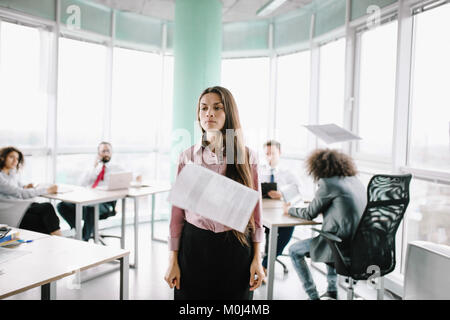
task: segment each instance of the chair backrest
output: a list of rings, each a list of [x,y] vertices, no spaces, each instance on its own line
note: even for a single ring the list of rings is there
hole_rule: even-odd
[[[447,273],[450,269],[450,246],[437,244],[423,241],[414,241],[407,244],[406,265],[404,285],[404,292],[403,299],[408,300],[423,300],[450,299],[450,278]]]
[[[379,271],[381,276],[389,273],[394,270],[396,262],[395,257],[395,234],[402,219],[409,203],[409,187],[412,176],[411,174],[399,175],[383,175],[379,174],[372,177],[368,185],[367,196],[367,205],[352,239],[350,249],[350,273],[355,280],[365,280],[373,275],[373,271],[368,269],[369,266],[375,266]]]
[[[24,200],[6,199],[2,199],[0,202],[0,224],[6,224],[12,227],[18,228],[26,211],[32,202]]]

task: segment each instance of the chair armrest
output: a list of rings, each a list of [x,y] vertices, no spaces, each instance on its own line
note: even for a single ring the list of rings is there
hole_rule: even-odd
[[[338,237],[328,232],[324,232],[324,231],[317,229],[313,228],[311,229],[317,232],[324,237],[331,241],[332,241],[340,243],[343,241]]]

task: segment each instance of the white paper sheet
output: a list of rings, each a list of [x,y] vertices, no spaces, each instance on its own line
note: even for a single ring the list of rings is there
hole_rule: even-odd
[[[11,260],[16,259],[24,255],[31,253],[30,251],[17,250],[16,248],[4,248],[0,247],[0,264],[4,263]]]
[[[220,223],[233,229],[244,232],[253,211],[259,198],[258,192],[241,184],[201,166],[193,164],[187,164],[182,170],[178,176],[173,186],[168,199],[171,204],[186,210],[194,212],[202,216]]]
[[[315,135],[326,143],[328,144],[332,143],[349,141],[354,140],[363,139],[358,136],[347,130],[340,127],[335,124],[325,124],[323,125],[304,125],[304,127],[311,131]]]

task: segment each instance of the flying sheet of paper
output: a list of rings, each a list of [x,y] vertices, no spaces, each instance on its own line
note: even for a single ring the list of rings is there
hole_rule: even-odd
[[[363,139],[358,136],[347,130],[340,127],[335,124],[325,124],[323,125],[304,125],[304,127],[311,131],[315,135],[322,140],[327,144],[339,142],[343,142],[353,140],[358,140]]]
[[[168,199],[170,203],[180,208],[194,212],[206,218],[213,220],[238,231],[244,232],[253,211],[259,198],[258,192],[222,175],[216,173],[211,170],[195,164],[187,164],[182,170],[178,176],[172,188]]]

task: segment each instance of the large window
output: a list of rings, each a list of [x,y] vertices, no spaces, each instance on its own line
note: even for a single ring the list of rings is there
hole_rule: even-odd
[[[164,72],[163,95],[163,106],[161,112],[161,124],[159,134],[160,139],[159,140],[160,145],[159,146],[161,151],[169,152],[171,144],[171,132],[172,128],[173,116],[173,90],[174,60],[173,56],[168,56],[168,55],[164,57]],[[167,179],[170,177],[167,175]]]
[[[394,114],[395,92],[396,59],[397,35],[397,22],[392,22],[362,33],[359,38],[360,48],[360,69],[358,116],[358,132],[362,140],[358,142],[358,152],[365,155],[374,156],[380,159],[390,160],[392,152],[392,145]]]
[[[106,96],[107,80],[106,66],[107,48],[102,45],[60,37],[59,48],[58,106],[58,146],[63,147],[95,147],[102,139],[104,135],[105,122],[104,113],[106,106]]]
[[[112,101],[112,123],[111,132],[112,142],[115,147],[125,146],[129,147],[132,146],[138,148],[152,146],[156,144],[157,123],[159,122],[157,117],[161,108],[161,87],[161,56],[156,54],[139,51],[120,48],[114,48],[113,78]]]
[[[46,143],[47,124],[48,86],[48,69],[44,68],[48,65],[48,32],[33,28],[0,21],[0,104],[2,112],[2,119],[0,129],[0,146],[9,145],[14,145],[21,148],[28,147],[44,147]]]
[[[345,39],[339,39],[341,40],[334,41],[322,46],[320,49],[320,67],[319,102],[319,124],[324,124],[333,123],[343,128],[344,104],[345,64]]]
[[[292,153],[306,153],[307,143],[306,129],[301,125],[305,125],[309,122],[310,68],[310,51],[304,51],[304,52],[278,57],[277,80],[276,107],[276,136],[282,145],[283,152]]]
[[[247,58],[245,59],[226,59],[222,60],[222,85],[231,91],[236,101],[238,107],[240,119],[245,139],[247,145],[254,149],[260,149],[267,137],[269,121],[269,87],[270,69],[269,58]]]
[[[409,165],[415,167],[450,172],[450,98],[449,94],[450,72],[450,43],[448,39],[448,30],[450,30],[450,5],[448,4],[417,15],[414,20],[416,26],[415,33],[415,43],[412,91],[412,117]]]

